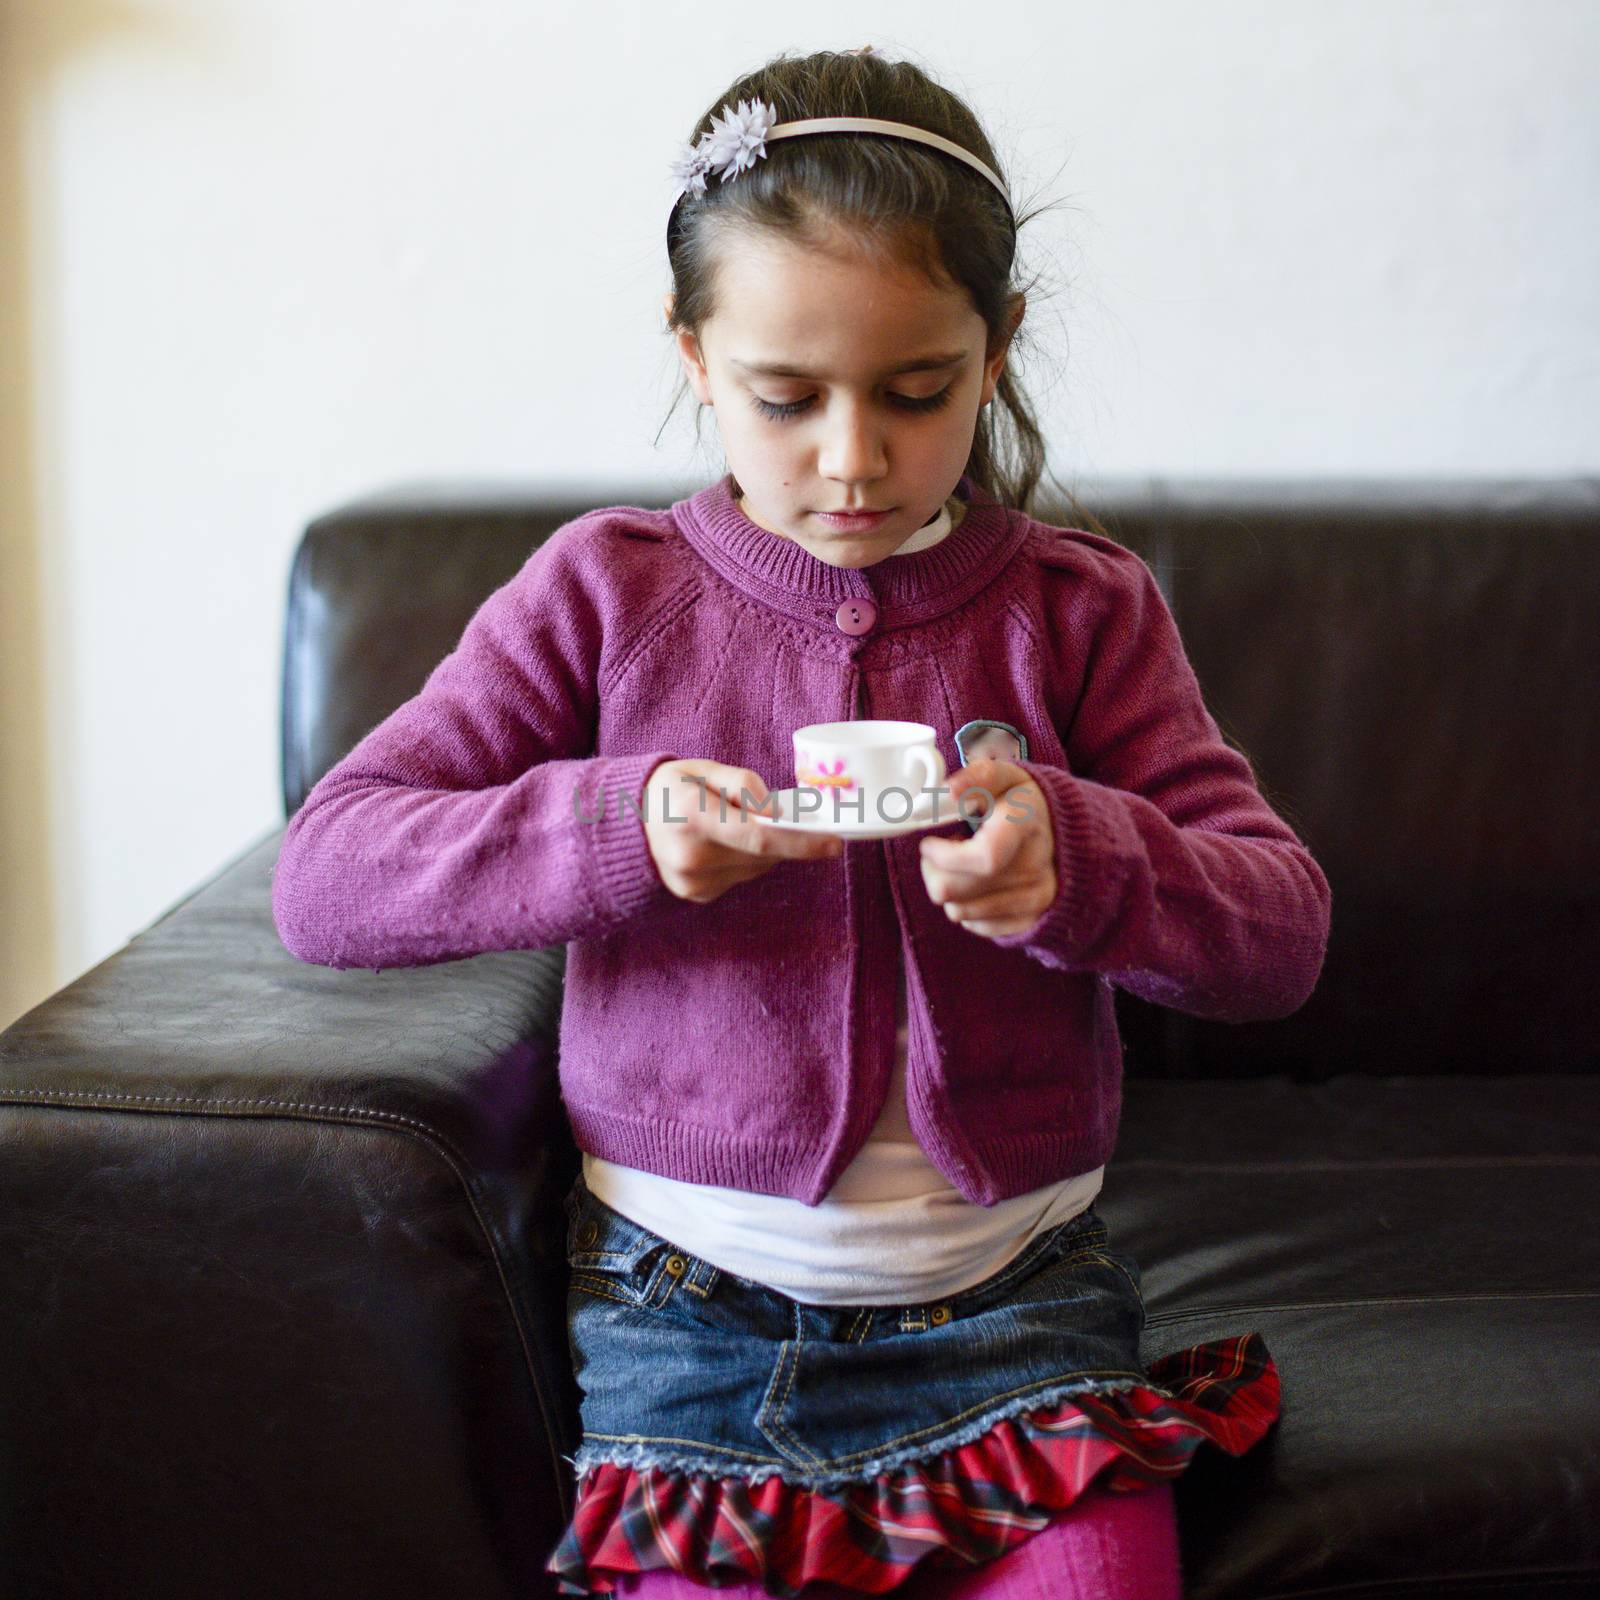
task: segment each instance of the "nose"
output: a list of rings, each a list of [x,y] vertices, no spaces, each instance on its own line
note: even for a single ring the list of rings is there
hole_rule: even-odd
[[[842,399],[828,418],[818,465],[820,476],[844,483],[871,482],[884,476],[887,469],[883,438],[869,406]]]

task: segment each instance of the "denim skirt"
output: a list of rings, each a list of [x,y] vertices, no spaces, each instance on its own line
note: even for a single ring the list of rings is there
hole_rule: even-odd
[[[1094,1483],[1128,1493],[1177,1475],[1204,1442],[1239,1456],[1268,1430],[1280,1410],[1277,1369],[1254,1332],[1178,1351],[1145,1368],[1138,1355],[1145,1314],[1137,1263],[1113,1248],[1094,1205],[1034,1238],[1015,1258],[980,1283],[927,1304],[843,1306],[806,1303],[714,1265],[609,1207],[589,1190],[580,1172],[566,1198],[569,1349],[580,1394],[582,1437],[571,1462],[577,1479],[573,1514],[547,1564],[564,1596],[614,1592],[616,1574],[666,1568],[712,1588],[751,1582],[784,1597],[819,1579],[870,1595],[894,1590],[919,1563],[956,1569],[990,1561],[1044,1526]]]

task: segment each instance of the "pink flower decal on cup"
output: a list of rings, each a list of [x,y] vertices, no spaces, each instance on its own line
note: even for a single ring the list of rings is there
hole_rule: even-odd
[[[796,772],[799,784],[824,788],[849,789],[855,787],[855,780],[846,770],[845,758],[841,757],[830,763],[827,759],[818,759],[812,767],[801,766]]]

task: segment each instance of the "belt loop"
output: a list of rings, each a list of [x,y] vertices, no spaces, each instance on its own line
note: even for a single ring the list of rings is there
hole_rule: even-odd
[[[703,1299],[709,1298],[720,1274],[720,1269],[699,1257],[690,1257],[690,1268],[681,1280],[681,1287]]]
[[[925,1332],[928,1326],[926,1306],[903,1307],[899,1325],[902,1332]]]

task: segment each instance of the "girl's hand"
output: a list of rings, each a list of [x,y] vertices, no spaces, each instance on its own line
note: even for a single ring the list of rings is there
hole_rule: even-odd
[[[922,874],[931,899],[944,906],[947,916],[976,934],[998,938],[1028,930],[1055,900],[1058,888],[1053,827],[1046,797],[1024,768],[1009,760],[983,757],[949,774],[946,784],[957,799],[967,790],[985,790],[961,807],[961,815],[985,815],[982,825],[968,840],[928,836],[920,842]]]
[[[709,903],[739,883],[761,876],[783,859],[831,859],[841,854],[845,843],[837,837],[775,828],[751,819],[751,812],[768,799],[769,790],[755,771],[701,758],[662,762],[653,769],[645,790],[644,825],[650,852],[664,885],[676,896],[697,903]]]

